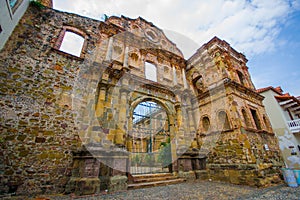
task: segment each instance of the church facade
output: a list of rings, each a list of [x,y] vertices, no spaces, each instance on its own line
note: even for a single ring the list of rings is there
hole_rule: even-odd
[[[280,181],[280,169],[282,162],[278,144],[262,103],[263,97],[256,92],[249,73],[245,56],[234,49],[225,41],[215,37],[199,48],[193,56],[186,60],[175,44],[167,38],[163,31],[142,18],[133,19],[113,16],[101,21],[55,10],[32,2],[0,54],[1,128],[1,178],[0,190],[2,194],[12,193],[23,194],[61,192],[83,194],[97,193],[103,190],[115,191],[127,189],[127,185],[133,174],[166,172],[190,180],[200,178],[256,186],[264,186]],[[67,35],[74,35],[80,38],[78,54],[67,52],[62,48],[67,42]]]

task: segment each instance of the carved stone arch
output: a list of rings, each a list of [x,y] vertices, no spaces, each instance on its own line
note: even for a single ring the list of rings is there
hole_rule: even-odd
[[[175,118],[174,117],[176,113],[175,112],[175,107],[172,105],[168,103],[164,103],[161,99],[155,97],[147,96],[139,96],[130,103],[129,108],[129,112],[131,116],[133,112],[137,105],[142,102],[148,101],[152,101],[156,103],[157,103],[164,108],[168,116],[170,125],[171,124],[175,124],[174,123]]]

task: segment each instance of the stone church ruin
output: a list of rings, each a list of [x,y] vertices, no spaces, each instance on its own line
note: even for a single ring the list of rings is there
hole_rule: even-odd
[[[187,61],[174,43],[167,38],[163,31],[151,23],[140,17],[136,19],[112,16],[103,21],[93,19],[59,11],[32,3],[0,53],[1,129],[0,139],[1,153],[1,180],[0,188],[1,194],[16,193],[20,195],[46,193],[74,193],[78,195],[98,193],[103,190],[113,191],[126,190],[134,181],[134,174],[169,173],[174,177],[186,180],[207,179],[254,186],[263,186],[280,181],[279,169],[282,165],[278,144],[262,103],[263,97],[256,92],[248,70],[246,57],[234,49],[225,41],[215,37],[202,46]],[[82,40],[79,55],[73,55],[60,49],[64,41],[65,35],[70,33],[79,36]]]

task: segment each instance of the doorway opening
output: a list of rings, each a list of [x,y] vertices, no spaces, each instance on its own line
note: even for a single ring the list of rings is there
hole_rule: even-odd
[[[130,144],[131,145],[127,145],[128,151],[131,152],[130,157],[130,164],[131,162],[130,171],[131,174],[140,174],[163,173],[170,172],[172,160],[171,152],[170,135],[170,126],[168,116],[166,110],[159,104],[153,101],[143,101],[136,106],[133,112],[131,121],[132,123],[132,130],[130,131],[130,135],[127,139]]]

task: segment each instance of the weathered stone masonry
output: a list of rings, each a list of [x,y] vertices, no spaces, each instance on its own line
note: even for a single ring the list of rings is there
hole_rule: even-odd
[[[71,94],[73,93],[73,86],[79,71],[83,69],[85,65],[89,65],[89,54],[85,55],[86,60],[79,59],[55,50],[53,47],[62,28],[67,24],[89,31],[89,45],[86,51],[93,52],[97,42],[97,38],[99,22],[88,18],[84,18],[76,15],[57,12],[50,9],[41,9],[31,6],[24,16],[1,53],[1,153],[1,192],[12,192],[17,189],[17,193],[29,193],[51,191],[63,192],[65,186],[68,180],[69,169],[72,158],[71,152],[72,148],[80,145],[78,134],[74,118],[76,114],[72,108]]]
[[[111,17],[103,22],[80,16],[31,5],[23,17],[0,54],[1,133],[0,138],[0,189],[1,193],[12,193],[23,194],[77,192],[78,194],[95,193],[107,188],[111,191],[126,189],[127,181],[128,155],[121,150],[132,145],[126,134],[132,127],[131,117],[134,108],[138,103],[148,100],[156,102],[164,107],[168,115],[172,145],[172,170],[183,176],[202,172],[197,171],[199,167],[192,166],[191,156],[196,153],[190,149],[183,157],[178,152],[179,147],[191,147],[198,149],[196,155],[208,153],[206,177],[238,184],[247,184],[261,186],[277,181],[281,162],[277,143],[271,128],[262,120],[267,118],[261,102],[263,98],[255,92],[246,65],[247,60],[228,45],[225,41],[215,38],[200,48],[188,61],[184,60],[182,53],[157,27],[141,18],[132,20],[125,17]],[[66,30],[76,33],[85,39],[80,58],[58,50]],[[83,144],[100,144],[104,146],[115,145],[120,148],[115,154],[106,154],[115,159],[101,158],[107,162],[112,162],[116,170],[92,160],[99,155],[84,150]],[[157,83],[145,79],[144,62],[154,63],[157,68]],[[98,174],[94,177],[80,170],[88,163],[100,169],[92,172]],[[81,157],[90,157],[88,161],[83,161]]]

